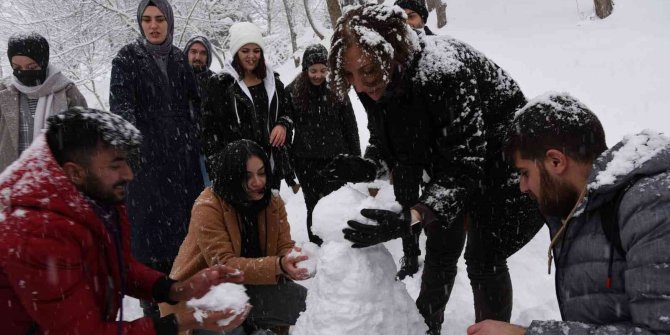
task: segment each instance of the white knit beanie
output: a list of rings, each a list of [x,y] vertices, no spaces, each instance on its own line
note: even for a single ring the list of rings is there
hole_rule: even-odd
[[[247,44],[252,43],[256,44],[262,49],[264,49],[264,44],[261,32],[259,28],[252,23],[246,22],[239,22],[232,25],[229,30],[229,49],[232,55],[235,55],[240,48]]]

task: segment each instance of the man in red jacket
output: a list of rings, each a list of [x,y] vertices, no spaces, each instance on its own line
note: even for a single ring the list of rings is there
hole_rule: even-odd
[[[175,282],[165,275],[139,263],[130,256],[129,227],[124,201],[126,185],[134,178],[126,158],[139,145],[141,138],[139,131],[120,117],[108,112],[76,107],[50,118],[46,135],[35,141],[20,159],[0,174],[0,302],[0,322],[4,334],[176,334],[178,330],[198,328],[219,331],[235,328],[243,321],[249,308],[240,312],[227,327],[218,327],[217,321],[235,315],[236,311],[211,312],[200,324],[195,320],[192,311],[153,319],[143,318],[130,322],[116,321],[123,318],[122,298],[127,295],[142,299],[173,303],[203,296],[211,286],[224,282],[241,282],[243,278],[236,270],[223,266],[206,269],[183,282]]]

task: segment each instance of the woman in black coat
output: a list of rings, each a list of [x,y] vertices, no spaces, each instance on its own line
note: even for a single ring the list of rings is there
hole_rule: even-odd
[[[354,112],[348,97],[340,101],[327,86],[326,82],[328,53],[325,47],[319,44],[315,44],[307,47],[303,55],[302,64],[302,71],[294,81],[287,87],[287,91],[291,98],[295,136],[292,146],[291,154],[297,176],[303,190],[307,211],[307,229],[310,241],[320,245],[323,241],[311,231],[313,210],[319,200],[344,184],[340,182],[328,181],[318,174],[336,155],[343,154],[357,156],[361,155],[358,130]]]
[[[123,47],[113,60],[110,88],[110,109],[130,122],[141,131],[143,137],[134,181],[129,186],[127,201],[129,218],[132,223],[132,253],[139,261],[165,273],[169,273],[172,263],[187,232],[191,206],[204,187],[199,160],[200,153],[197,132],[200,101],[193,72],[180,49],[171,44],[174,22],[170,4],[165,0],[142,0],[138,6],[137,17],[142,35],[138,40]],[[151,308],[157,313],[157,307],[145,305],[147,314]]]
[[[207,86],[207,97],[204,104],[202,121],[203,143],[209,174],[215,179],[215,172],[211,165],[211,158],[229,143],[242,139],[252,140],[261,146],[269,156],[272,173],[277,176],[287,176],[288,155],[285,145],[287,136],[292,133],[292,124],[288,102],[283,85],[279,78],[265,62],[263,49],[264,45],[260,29],[250,22],[239,22],[230,27],[230,51],[233,56],[233,60],[225,64],[222,72],[212,77]],[[276,177],[271,188],[275,190],[279,189],[281,179]]]
[[[333,36],[330,58],[332,84],[340,97],[353,85],[367,112],[370,141],[364,159],[336,158],[324,172],[337,179],[366,180],[391,170],[396,198],[404,208],[400,214],[379,210],[364,210],[363,214],[380,225],[368,225],[350,221],[344,236],[358,247],[364,247],[418,232],[423,226],[427,235],[425,263],[417,306],[428,324],[431,334],[440,334],[444,310],[454,283],[457,262],[467,238],[465,257],[474,297],[476,319],[510,320],[512,304],[512,289],[506,259],[531,239],[544,223],[535,204],[518,190],[518,176],[503,158],[502,143],[515,111],[527,101],[518,85],[505,71],[472,47],[448,36],[419,36],[407,26],[402,8],[377,5],[368,5],[352,9],[339,20]]]

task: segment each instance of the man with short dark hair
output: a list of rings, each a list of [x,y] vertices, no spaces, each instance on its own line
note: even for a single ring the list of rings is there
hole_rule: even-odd
[[[425,3],[425,0],[397,0],[394,5],[398,6],[404,10],[407,16],[407,24],[413,28],[418,30],[423,29],[426,35],[435,35],[426,25],[429,14],[429,12]]]
[[[564,93],[550,93],[535,99],[517,112],[508,142],[507,152],[520,174],[520,189],[536,200],[542,213],[546,216],[552,239],[549,260],[553,258],[556,269],[556,292],[563,321],[535,321],[527,328],[498,321],[486,320],[469,327],[468,335],[505,334],[657,334],[670,332],[670,228],[670,139],[656,132],[648,130],[627,137],[607,151],[604,132],[596,116],[578,100]]]
[[[243,321],[246,311],[237,316],[229,326],[219,327],[216,321],[232,316],[235,311],[211,312],[202,323],[197,322],[192,311],[152,318],[142,318],[131,322],[115,321],[124,317],[122,300],[125,295],[153,301],[174,303],[203,296],[211,286],[227,281],[239,282],[244,279],[235,270],[224,266],[208,268],[181,282],[173,281],[166,275],[141,264],[130,255],[130,228],[124,203],[127,185],[134,177],[127,161],[128,154],[139,146],[141,139],[139,131],[119,116],[98,110],[76,107],[49,118],[46,135],[39,137],[17,162],[0,175],[0,302],[0,314],[3,318],[3,334],[175,334],[179,331],[198,328],[220,331],[232,329]]]

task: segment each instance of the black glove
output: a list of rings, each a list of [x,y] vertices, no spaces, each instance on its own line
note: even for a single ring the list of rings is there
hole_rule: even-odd
[[[372,209],[362,209],[361,214],[365,217],[377,221],[378,225],[373,225],[365,224],[352,220],[347,222],[350,228],[343,228],[344,238],[354,243],[351,247],[356,248],[368,247],[394,239],[410,235],[421,229],[421,224],[411,225],[411,216],[409,210],[398,213],[386,210]]]
[[[331,181],[352,182],[366,182],[373,181],[376,176],[376,166],[371,160],[356,156],[344,154],[340,154],[327,164],[325,168],[319,172],[323,177]]]

